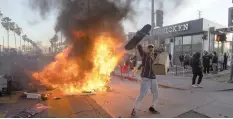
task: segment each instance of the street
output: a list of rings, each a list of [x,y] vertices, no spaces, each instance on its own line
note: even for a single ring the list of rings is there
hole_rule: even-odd
[[[162,117],[166,118],[177,117],[211,117],[215,118],[222,117],[233,117],[232,113],[233,109],[232,92],[233,88],[233,84],[230,84],[223,81],[224,76],[221,81],[215,80],[214,81],[215,77],[209,78],[208,77],[204,79],[203,84],[204,88],[192,88],[190,82],[191,84],[191,77],[167,76],[156,76],[159,83],[159,99],[157,103],[156,108],[161,114],[150,114],[148,110],[152,100],[152,96],[149,91],[148,94],[145,98],[138,112],[136,117],[144,117],[149,118]],[[53,96],[46,101],[41,101],[32,99],[28,99],[20,98],[14,103],[6,104],[1,104],[0,109],[1,114],[7,110],[7,116],[13,115],[21,111],[31,107],[37,104],[43,104],[49,106],[48,110],[47,110],[42,113],[37,115],[36,117],[103,117],[122,117],[126,118],[129,117],[132,110],[133,105],[139,93],[140,85],[140,81],[131,81],[126,79],[124,80],[117,76],[112,76],[110,85],[113,91],[107,92],[98,93],[94,95],[82,96],[78,95],[74,96],[64,96],[61,92],[56,90],[50,91]],[[54,100],[53,97],[61,97],[61,100]]]
[[[233,0],[105,0],[7,0],[0,0],[0,18],[1,22],[0,29],[0,118],[233,118],[233,17]]]

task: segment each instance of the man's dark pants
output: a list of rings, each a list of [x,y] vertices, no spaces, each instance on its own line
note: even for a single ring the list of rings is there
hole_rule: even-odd
[[[197,84],[196,83],[196,79],[198,75],[199,76],[198,81],[197,85],[198,84],[200,84],[202,82],[203,74],[202,72],[197,72],[199,73],[194,72],[196,73],[193,73],[192,84],[193,85]]]
[[[208,66],[204,66],[204,73],[207,74],[205,73],[209,74],[210,68],[210,66],[206,65]]]

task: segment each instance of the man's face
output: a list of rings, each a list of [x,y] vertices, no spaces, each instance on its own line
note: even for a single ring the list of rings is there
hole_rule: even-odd
[[[154,48],[152,47],[148,47],[147,51],[148,49],[148,53],[153,53],[154,52]]]

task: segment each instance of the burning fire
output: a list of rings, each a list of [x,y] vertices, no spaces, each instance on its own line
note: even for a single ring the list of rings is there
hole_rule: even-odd
[[[65,49],[55,57],[57,59],[56,60],[48,65],[40,72],[33,73],[32,75],[35,79],[40,81],[43,85],[50,87],[57,88],[61,89],[64,93],[69,94],[80,93],[84,91],[106,91],[106,86],[110,80],[110,74],[114,69],[122,56],[123,56],[124,52],[122,51],[117,51],[115,50],[121,46],[121,45],[117,39],[108,34],[103,34],[93,39],[94,45],[90,52],[92,58],[88,59],[80,59],[80,58],[76,56],[72,57],[68,57],[71,52],[73,48],[73,45],[71,45]],[[82,71],[79,60],[89,60],[92,64],[93,66],[91,70],[85,73],[82,77],[78,75],[80,71]],[[78,33],[74,34],[77,38]]]

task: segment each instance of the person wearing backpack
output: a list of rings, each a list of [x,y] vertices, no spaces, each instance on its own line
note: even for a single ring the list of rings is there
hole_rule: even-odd
[[[203,68],[201,62],[201,58],[200,60],[201,55],[198,51],[194,56],[192,60],[192,70],[193,74],[192,83],[192,87],[196,88],[198,87],[202,88],[202,86],[200,85],[202,81],[203,75]],[[197,76],[199,77],[198,80],[197,84],[196,81]]]

